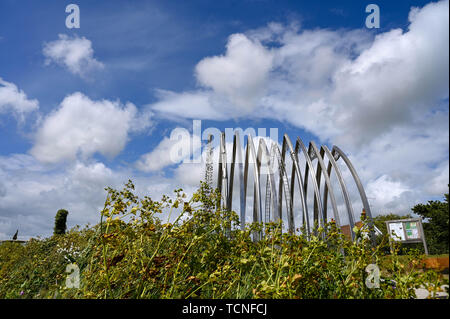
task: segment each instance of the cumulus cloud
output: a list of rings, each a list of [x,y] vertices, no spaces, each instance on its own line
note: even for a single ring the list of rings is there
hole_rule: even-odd
[[[186,185],[194,187],[199,186],[200,181],[205,180],[205,167],[207,156],[207,142],[204,135],[202,144],[198,136],[192,135],[183,128],[178,128],[173,131],[171,138],[164,137],[152,152],[143,155],[137,163],[136,167],[140,170],[146,172],[162,172],[164,168],[173,166],[173,180],[180,185]],[[240,132],[242,162],[245,158],[245,149],[246,143],[244,143],[245,137],[251,134],[253,138],[253,142],[256,150],[258,150],[260,140],[263,138],[269,150],[273,143],[276,143],[281,149],[281,145],[275,140],[270,137],[262,136],[254,136],[255,133],[250,130]],[[220,150],[220,130],[210,133],[213,135],[212,148],[212,161],[215,173],[217,168]],[[233,142],[233,132],[226,136],[225,146],[227,157],[227,166],[231,165],[232,160]],[[178,139],[172,137],[182,135],[176,133],[178,129],[184,132],[183,139]],[[218,183],[216,173],[212,175],[214,184]],[[257,162],[251,156],[250,163]],[[261,173],[267,172],[261,166]],[[266,163],[263,158],[263,165]]]
[[[421,116],[431,108],[441,99],[448,98],[449,75],[447,71],[449,67],[449,57],[448,42],[449,32],[448,1],[442,1],[438,3],[432,3],[421,9],[416,8],[412,9],[409,18],[410,24],[406,32],[397,29],[378,35],[375,39],[371,47],[361,53],[357,59],[346,64],[334,75],[336,86],[331,99],[340,105],[336,111],[337,125],[343,132],[339,139],[350,139],[359,144],[369,141],[396,124],[409,123],[414,116]]]
[[[46,117],[36,133],[35,143],[30,153],[42,162],[54,163],[65,160],[75,160],[79,155],[83,160],[98,152],[105,156],[114,157],[125,147],[129,133],[149,126],[151,122],[142,123],[142,119],[136,120],[137,108],[131,103],[122,104],[118,101],[101,100],[95,101],[78,92],[66,97],[61,103],[60,107]]]
[[[201,181],[205,179],[205,167],[207,155],[207,143],[205,130],[203,131],[202,142],[199,137],[190,133],[185,128],[176,128],[172,132],[170,137],[164,137],[156,147],[152,151],[141,156],[139,160],[135,163],[135,167],[139,170],[145,172],[155,172],[162,176],[167,175],[167,168],[171,168],[172,178],[174,184],[197,187]],[[252,135],[256,151],[257,150],[261,139],[264,139],[269,150],[273,143],[278,143],[278,141],[271,138],[274,136],[267,137],[263,136],[255,136],[256,133],[251,130],[246,131],[240,131],[242,161],[245,157],[245,136]],[[216,173],[220,150],[219,144],[221,132],[217,129],[213,129],[210,133],[213,135],[212,148],[212,161]],[[226,147],[228,168],[231,164],[233,147],[232,141],[234,132],[227,132],[225,147]],[[213,173],[213,180],[215,185],[217,181],[217,174]],[[266,172],[262,166],[261,173]],[[252,157],[250,163],[255,161]]]
[[[159,176],[154,176],[150,179],[135,172],[128,167],[118,167],[113,169],[101,162],[95,161],[82,162],[76,161],[62,167],[49,166],[38,161],[33,156],[22,154],[14,154],[7,156],[0,156],[0,239],[9,239],[19,228],[19,239],[27,239],[31,237],[51,235],[56,211],[62,208],[69,210],[68,225],[69,229],[76,225],[97,224],[100,220],[100,212],[103,207],[106,196],[105,186],[121,189],[128,179],[132,179],[136,187],[136,193],[140,196],[151,196],[154,200],[158,200],[164,195],[173,195],[173,191],[181,186],[175,180]],[[191,195],[196,188],[186,185],[184,189],[187,194]],[[168,217],[165,213],[160,216],[163,220]]]
[[[280,37],[281,46],[276,53],[276,61],[285,72],[271,74],[273,81],[262,103],[260,115],[266,117],[272,114],[283,120],[308,130],[323,139],[357,148],[399,125],[407,125],[431,110],[442,100],[448,98],[448,71],[448,52],[448,0],[430,4],[421,9],[412,9],[409,19],[410,24],[407,30],[396,29],[377,35],[372,42],[364,32],[350,31],[307,30],[297,33],[289,29]]]
[[[63,34],[58,35],[59,40],[52,41],[44,44],[43,53],[46,58],[46,64],[55,63],[65,67],[72,73],[84,77],[87,73],[104,68],[103,64],[94,58],[94,52],[91,41],[83,37],[73,36],[73,37]]]
[[[373,205],[378,212],[394,206],[401,212],[408,213],[413,202],[442,194],[448,183],[448,137],[449,35],[448,0],[428,4],[422,8],[412,8],[408,17],[409,25],[405,30],[395,29],[373,36],[366,30],[302,30],[295,24],[286,26],[272,22],[266,27],[230,36],[224,55],[205,58],[198,63],[195,74],[202,88],[188,93],[168,93],[150,107],[160,114],[177,114],[181,117],[218,120],[231,119],[275,119],[309,131],[322,141],[338,145],[352,156],[353,160],[369,189],[376,190],[383,186],[398,186],[399,194],[386,201],[382,195],[377,201],[377,192],[373,191]],[[181,111],[184,105],[193,105],[197,98],[196,112]]]
[[[410,10],[408,29],[389,30],[374,37],[366,30],[304,30],[295,25],[270,24],[266,27],[230,36],[223,55],[207,57],[200,61],[194,72],[200,88],[186,92],[157,91],[157,102],[149,106],[150,110],[166,117],[221,120],[238,119],[268,119],[286,122],[315,135],[320,141],[338,145],[348,154],[363,182],[374,214],[394,212],[401,214],[409,213],[412,206],[448,191],[449,144],[448,107],[448,1],[441,1]],[[103,186],[118,186],[132,177],[142,192],[155,197],[181,186],[193,192],[204,175],[204,161],[189,164],[182,155],[173,161],[167,155],[175,143],[167,137],[135,163],[135,168],[145,172],[145,176],[125,168],[111,169],[102,163],[89,161],[89,157],[96,153],[114,157],[123,149],[131,132],[149,125],[148,119],[139,122],[135,105],[105,100],[94,101],[79,92],[66,97],[57,110],[47,116],[38,130],[31,154],[0,157],[0,234],[13,233],[21,218],[30,225],[27,233],[34,235],[41,230],[51,231],[48,220],[52,220],[57,209],[64,207],[71,211],[71,222],[96,221],[104,199]],[[54,54],[49,60],[63,65],[76,74],[84,74],[90,62],[76,56],[87,56],[94,60],[91,44],[78,38],[84,45],[79,54],[66,60],[64,53]],[[43,163],[54,163],[69,159],[68,165],[58,172]],[[213,157],[216,164],[219,152],[215,148]],[[21,92],[13,86],[5,92]],[[362,207],[354,205],[356,215]],[[229,157],[232,147],[227,144]],[[63,36],[60,40],[74,40]],[[254,191],[250,186],[248,196]]]
[[[185,136],[185,138],[177,139],[169,138],[165,137],[152,151],[141,156],[139,160],[136,163],[137,170],[138,169],[145,172],[150,172],[161,171],[163,168],[180,163],[181,161],[189,159],[191,155],[191,140],[190,136]]]
[[[193,105],[193,99],[197,102],[196,112],[183,112],[178,115],[191,118],[199,114],[199,118],[220,120],[239,117],[276,118],[308,130],[325,140],[346,140],[348,144],[357,146],[400,124],[408,123],[415,117],[435,107],[437,102],[448,97],[448,72],[442,71],[448,69],[448,1],[443,1],[420,8],[413,8],[409,16],[410,25],[406,31],[396,29],[380,34],[373,39],[366,30],[335,31],[325,30],[299,30],[295,27],[271,24],[266,28],[254,30],[247,33],[230,35],[225,55],[205,58],[197,64],[196,73],[199,83],[213,90],[209,95],[205,95],[205,89],[187,93],[167,93],[159,96],[160,100],[151,106],[160,113],[174,113],[184,105]],[[259,112],[247,113],[257,107]],[[228,97],[228,105],[222,96]]]
[[[0,76],[0,114],[4,113],[11,112],[21,120],[23,120],[25,114],[36,110],[39,108],[39,102],[35,99],[28,99],[27,95],[14,84],[3,80]]]
[[[368,185],[366,190],[370,197],[376,198],[376,200],[384,206],[388,205],[393,202],[406,191],[409,189],[400,182],[396,182],[391,180],[391,178],[387,175],[382,175],[374,181]]]
[[[247,112],[253,110],[257,101],[264,91],[264,86],[269,72],[272,67],[272,63],[273,57],[272,53],[257,41],[253,41],[242,34],[235,34],[230,36],[227,45],[225,55],[205,58],[196,65],[196,75],[200,84],[211,88],[217,93],[226,96],[231,102],[231,106],[241,107],[241,112]]]
[[[102,163],[95,163],[85,164],[77,162],[62,170],[52,169],[40,163],[30,155],[18,154],[7,156],[0,156],[0,177],[3,182],[4,191],[0,205],[0,211],[4,224],[0,223],[0,234],[9,234],[18,228],[22,238],[40,235],[50,235],[55,214],[58,209],[65,208],[69,210],[69,227],[77,224],[96,223],[98,219],[98,213],[105,198],[104,186],[116,186],[120,178]]]
[[[448,141],[449,137],[448,112],[441,111],[415,121],[410,125],[399,126],[381,135],[363,147],[353,149],[349,146],[343,149],[349,156],[364,184],[374,214],[387,213],[407,214],[411,212],[410,208],[417,203],[425,202],[431,198],[441,198],[443,193],[448,192],[448,170],[449,162],[448,158],[449,146]]]
[[[149,106],[154,111],[158,113],[160,117],[173,118],[171,119],[183,118],[206,119],[214,119],[225,120],[230,116],[222,110],[213,107],[212,105],[218,98],[209,92],[205,91],[193,92],[184,92],[180,93],[164,90],[157,90],[156,94],[159,99],[159,101]]]
[[[176,143],[168,138],[164,138],[156,147],[153,151],[145,154],[141,156],[139,160],[137,161],[136,166],[139,170],[147,172],[159,171],[169,165],[174,164],[171,160],[169,155],[173,146]]]

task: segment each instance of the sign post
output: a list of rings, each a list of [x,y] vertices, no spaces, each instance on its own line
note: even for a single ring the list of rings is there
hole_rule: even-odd
[[[424,234],[422,222],[422,218],[413,218],[409,219],[392,220],[386,221],[387,230],[389,234],[389,238],[391,242],[395,241],[403,243],[413,243],[422,242],[424,246],[425,254],[428,255],[428,251]]]

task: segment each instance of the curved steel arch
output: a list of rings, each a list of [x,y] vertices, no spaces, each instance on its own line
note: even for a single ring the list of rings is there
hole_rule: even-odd
[[[250,163],[249,160],[251,155],[253,160],[252,165],[253,163],[254,175],[254,192],[253,215],[253,222],[257,223],[262,222],[261,215],[262,208],[261,207],[261,194],[259,178],[257,163],[257,158],[255,149],[251,135],[248,135],[248,140],[246,148],[246,153],[244,167],[244,209],[246,209],[246,199],[248,176],[248,168]],[[260,234],[254,234],[254,239],[259,239]]]
[[[350,227],[350,232],[352,240],[354,240],[355,236],[353,229],[355,225],[354,220],[353,208],[351,204],[348,192],[341,172],[339,167],[338,167],[334,157],[326,145],[324,145],[320,148],[323,149],[329,160],[327,172],[330,177],[331,175],[331,171],[333,167],[336,174],[347,209],[347,215],[349,219]],[[326,196],[328,191],[327,185],[325,185],[324,196]]]
[[[298,153],[298,149],[300,148],[306,160],[305,170],[304,177],[304,195],[307,199],[308,181],[308,172],[312,180],[314,193],[314,205],[318,210],[314,209],[314,222],[316,222],[318,218],[316,215],[316,211],[319,216],[323,226],[325,223],[323,216],[323,210],[322,201],[321,201],[317,182],[315,178],[315,172],[310,155],[307,151],[303,143],[299,137],[297,137],[296,145],[295,148],[295,152]]]
[[[339,188],[343,197],[349,222],[351,239],[355,239],[353,228],[355,224],[353,209],[348,190],[337,162],[341,157],[351,173],[357,188],[369,221],[370,235],[374,244],[373,222],[369,204],[361,181],[351,161],[339,147],[334,145],[331,152],[326,145],[320,146],[320,152],[314,141],[310,142],[307,150],[301,139],[297,136],[295,149],[287,133],[283,135],[281,151],[277,143],[273,143],[269,149],[264,139],[259,139],[257,151],[256,151],[252,136],[248,135],[245,151],[245,158],[243,162],[242,149],[239,133],[235,131],[233,138],[233,149],[230,166],[230,172],[228,176],[227,155],[225,133],[221,133],[218,167],[218,188],[222,196],[220,203],[226,210],[232,210],[235,172],[238,163],[238,169],[240,196],[240,211],[241,229],[245,228],[248,183],[250,164],[253,168],[253,222],[261,223],[263,220],[262,215],[261,176],[267,175],[265,203],[265,222],[272,220],[279,221],[283,219],[283,194],[286,202],[286,212],[289,232],[294,233],[295,229],[294,200],[296,179],[299,190],[302,213],[302,220],[300,224],[304,227],[308,240],[311,233],[309,210],[306,199],[308,192],[308,179],[311,178],[311,182],[314,193],[314,211],[313,220],[323,226],[328,220],[327,214],[328,198],[330,200],[336,225],[341,228],[340,215],[331,178],[332,171],[337,177]],[[304,155],[306,162],[303,177],[300,167],[298,155],[299,150]],[[287,172],[286,152],[289,152],[292,163],[291,176],[290,181]],[[254,240],[260,239],[263,233],[253,233]],[[277,191],[275,176],[279,178]],[[317,159],[317,165],[315,170],[313,162]],[[322,177],[323,175],[323,193],[321,193]],[[273,170],[275,163],[278,164],[277,170]]]
[[[227,207],[230,211],[232,209],[233,189],[235,164],[237,163],[238,165],[240,193],[240,212],[241,230],[244,230],[245,226],[245,203],[244,196],[245,198],[244,185],[244,170],[242,157],[242,153],[239,133],[236,131],[233,137],[233,149],[231,166],[230,171],[230,178],[228,194]],[[237,156],[237,162],[235,161]]]
[[[331,202],[334,214],[336,225],[340,228],[341,223],[340,222],[339,213],[336,202],[333,189],[331,186],[331,182],[330,177],[327,173],[327,169],[323,159],[323,154],[320,153],[317,147],[312,140],[309,145],[309,150],[313,152],[318,161],[318,164],[316,174],[316,179],[319,186],[321,185],[321,176],[323,175],[325,180],[325,184],[329,192]],[[323,212],[324,220],[327,220],[327,201],[328,197],[324,193],[323,208]]]
[[[223,131],[221,135],[220,148],[219,158],[218,181],[218,188],[221,195],[221,198],[220,205],[222,205],[222,199],[225,204],[225,209],[229,209],[228,208],[227,206],[228,202],[226,199],[228,198],[228,179],[227,172],[228,174],[227,165],[226,145],[225,142],[225,134]]]
[[[290,188],[288,182],[289,182],[284,163],[279,148],[277,144],[273,143],[271,152],[273,152],[277,159],[280,177],[279,178],[279,182],[278,205],[278,218],[282,221],[282,205],[283,189],[285,193],[286,206],[287,212],[288,228],[291,233],[293,233],[295,229],[294,223],[294,219],[290,196]]]
[[[266,157],[265,169],[269,170],[268,174],[267,174],[269,185],[266,185],[266,189],[268,186],[270,190],[270,198],[272,203],[273,211],[278,211],[278,204],[276,200],[276,191],[274,178],[273,173],[271,170],[271,164],[270,155],[265,142],[264,139],[260,139],[259,142],[257,157],[257,162],[258,172],[259,176],[261,172],[261,164],[262,164],[261,160],[263,156]],[[265,221],[268,222],[268,220]]]
[[[282,153],[282,160],[284,161],[285,156],[286,144],[288,146],[290,153],[292,162],[291,183],[290,195],[291,205],[292,209],[294,205],[293,205],[295,186],[295,180],[297,176],[297,178],[300,196],[302,206],[303,216],[303,221],[306,227],[307,236],[310,237],[310,230],[309,217],[307,205],[304,190],[303,179],[301,173],[300,167],[299,166],[297,154],[294,150],[292,143],[288,135],[284,134],[283,140]]]
[[[354,180],[361,198],[365,212],[366,212],[369,222],[369,233],[371,237],[373,244],[375,244],[375,236],[372,217],[371,211],[365,191],[363,187],[360,179],[353,165],[349,159],[343,151],[337,146],[333,146],[332,151],[332,155],[338,154],[340,158],[342,158],[344,162],[350,171]]]

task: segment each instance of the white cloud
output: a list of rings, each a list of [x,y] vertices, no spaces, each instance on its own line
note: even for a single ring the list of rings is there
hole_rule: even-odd
[[[254,109],[255,104],[264,92],[264,86],[269,72],[272,67],[272,63],[273,57],[271,52],[265,48],[257,41],[253,41],[242,34],[234,34],[229,37],[226,54],[222,56],[208,57],[199,62],[196,67],[196,75],[200,84],[212,88],[215,92],[228,98],[231,102],[230,107],[234,106],[241,108],[240,112],[245,113]]]
[[[193,158],[193,161],[185,161],[179,164],[174,171],[174,180],[183,185],[198,186],[200,181],[205,181],[205,169],[207,153],[206,141],[203,141],[203,147],[196,157]],[[213,175],[213,185],[217,185],[217,179],[218,165],[220,149],[219,142],[214,142],[213,139],[212,148],[212,158],[214,174]],[[229,171],[232,162],[233,146],[233,136],[231,135],[226,137],[225,145],[227,158],[227,165]],[[261,139],[264,139],[269,150],[272,144],[278,142],[269,137],[257,136],[253,136],[253,142],[255,147],[255,151],[258,151],[259,144]],[[240,134],[241,142],[241,147],[242,161],[245,162],[245,152],[244,137],[245,133]],[[238,193],[237,170],[236,168],[235,175],[235,182],[234,186],[236,195]],[[249,175],[249,190],[252,192],[250,185],[252,185],[253,179],[252,172]],[[261,166],[261,174],[265,174],[264,166]],[[215,136],[216,141],[220,141],[220,136]],[[249,162],[252,163],[256,160],[251,157]],[[263,158],[263,165],[266,163]],[[286,161],[290,164],[290,159]],[[278,145],[281,150],[281,146],[279,143]]]
[[[301,30],[295,25],[270,24],[266,27],[230,36],[225,55],[206,58],[197,64],[196,75],[199,83],[209,88],[189,92],[189,99],[185,99],[185,93],[171,93],[178,98],[175,103],[161,95],[160,101],[149,107],[161,114],[177,114],[181,117],[218,120],[231,119],[273,119],[289,123],[312,133],[322,141],[335,144],[352,156],[354,163],[367,186],[378,185],[380,176],[389,176],[386,180],[400,187],[401,192],[390,201],[374,199],[373,205],[379,212],[387,206],[406,212],[413,202],[432,196],[441,196],[448,183],[448,158],[449,36],[448,0],[444,0],[411,10],[407,30],[396,29],[378,34],[374,39],[367,30]],[[182,111],[184,105],[192,105],[191,99],[204,97],[194,112]]]
[[[143,123],[142,119],[137,120],[137,109],[131,102],[123,105],[119,102],[106,100],[94,101],[81,93],[77,92],[66,97],[57,110],[49,114],[44,120],[42,125],[37,131],[34,145],[30,153],[42,162],[55,163],[64,160],[74,160],[79,156],[85,159],[97,152],[108,157],[114,157],[125,147],[129,133],[137,129],[134,124],[138,123],[137,128],[141,129],[149,126],[151,122]]]
[[[186,92],[157,91],[158,101],[149,108],[165,117],[224,120],[244,118],[280,120],[311,132],[323,142],[335,143],[349,155],[366,189],[374,213],[410,213],[411,206],[447,192],[449,159],[448,87],[448,1],[441,1],[410,12],[410,27],[405,31],[398,29],[379,34],[374,40],[365,30],[301,30],[295,25],[270,24],[268,27],[230,36],[225,53],[220,56],[205,58],[198,63],[195,74],[201,89]],[[31,225],[24,233],[32,235],[51,231],[54,215],[57,209],[65,207],[71,212],[68,223],[96,222],[105,197],[104,186],[118,187],[130,177],[134,180],[140,192],[155,198],[180,186],[192,193],[204,175],[204,162],[195,164],[183,162],[184,156],[173,162],[167,155],[174,143],[165,137],[149,154],[144,154],[136,164],[137,169],[150,173],[150,177],[122,168],[112,169],[100,162],[88,162],[87,158],[97,152],[107,156],[114,156],[123,149],[130,133],[149,126],[149,119],[140,120],[135,105],[105,100],[94,101],[78,92],[65,98],[58,110],[48,115],[38,130],[31,154],[42,162],[28,155],[0,156],[0,234],[14,234],[17,222]],[[88,60],[94,58],[90,42],[82,37],[83,49],[66,61],[66,53],[55,54],[50,60],[64,65],[77,74],[84,74]],[[55,163],[64,160],[73,160],[61,170],[52,169],[41,162]],[[13,85],[8,91],[19,97],[21,92]],[[218,149],[213,153],[217,164]],[[355,215],[361,207],[355,205]],[[254,190],[249,186],[249,197]],[[63,36],[60,40],[73,40]],[[228,144],[228,157],[232,152]]]
[[[20,236],[26,237],[41,235],[50,235],[53,225],[54,217],[58,209],[65,208],[69,210],[69,227],[77,224],[96,223],[99,219],[99,212],[105,199],[104,186],[118,186],[119,182],[126,181],[125,177],[113,172],[101,163],[84,164],[79,161],[62,170],[50,168],[38,162],[32,156],[16,154],[6,157],[0,157],[0,178],[3,182],[4,193],[1,197],[0,210],[4,225],[0,224],[0,233],[9,234],[18,228]]]
[[[382,204],[382,206],[385,206],[392,202],[400,196],[405,192],[409,190],[406,186],[399,182],[392,181],[389,176],[383,175],[368,185],[366,190],[367,194],[370,198],[376,198],[377,202]]]
[[[51,235],[57,210],[63,208],[69,210],[68,225],[69,229],[76,225],[97,224],[100,220],[100,212],[103,207],[106,197],[105,187],[112,187],[116,189],[121,189],[128,179],[132,179],[136,187],[136,193],[140,196],[146,195],[157,201],[164,195],[173,195],[173,191],[181,186],[176,180],[159,176],[154,176],[150,178],[136,174],[129,168],[120,167],[113,169],[100,162],[83,162],[77,161],[62,167],[44,165],[31,156],[22,154],[15,154],[8,156],[0,156],[0,240],[11,238],[15,231],[19,228],[19,239],[25,239],[38,236],[42,237]],[[196,187],[185,185],[184,189],[187,194],[191,195]],[[168,213],[163,213],[159,218],[166,219]]]
[[[448,157],[449,147],[448,141],[449,137],[448,112],[436,112],[436,113],[415,121],[410,125],[399,126],[381,135],[370,143],[363,147],[345,150],[349,155],[368,191],[372,188],[372,184],[377,185],[381,176],[385,176],[392,183],[403,186],[399,188],[391,188],[389,183],[385,185],[384,192],[389,193],[398,189],[403,189],[403,193],[389,201],[385,201],[383,196],[368,195],[375,212],[387,212],[410,213],[410,209],[414,204],[427,201],[430,197],[441,197],[444,192],[448,192],[448,171],[449,161]],[[391,208],[396,205],[396,209]]]
[[[169,154],[175,142],[166,137],[161,141],[153,151],[145,154],[141,156],[139,160],[136,163],[136,167],[140,170],[146,172],[150,172],[159,171],[169,165],[174,164],[171,160]]]
[[[404,32],[398,29],[379,34],[373,41],[365,30],[335,31],[317,29],[299,31],[295,28],[271,24],[266,28],[230,36],[225,55],[205,58],[197,64],[196,75],[200,83],[212,89],[207,95],[204,89],[187,93],[172,93],[159,96],[160,101],[150,106],[160,113],[177,113],[182,117],[220,120],[234,118],[276,118],[306,129],[325,140],[346,140],[346,144],[357,146],[367,142],[396,126],[410,123],[413,118],[419,116],[435,107],[437,103],[448,97],[448,71],[448,1],[441,1],[411,11],[409,29]],[[195,112],[189,106],[186,112],[181,112],[184,105],[193,106],[197,105]],[[268,45],[273,42],[277,43],[276,48]],[[248,112],[257,108],[256,112]]]
[[[205,180],[205,168],[207,147],[206,146],[206,140],[203,140],[203,144],[200,148],[200,142],[197,137],[189,133],[184,128],[180,129],[187,133],[184,139],[177,140],[175,138],[164,137],[158,145],[150,152],[143,155],[136,163],[136,168],[144,172],[165,172],[164,168],[173,167],[173,184],[184,185],[195,187],[199,186],[199,182]],[[217,169],[219,154],[219,145],[220,135],[214,136],[212,147],[212,159],[214,168],[213,181],[215,185],[217,182]],[[232,141],[233,135],[227,136],[226,144],[227,162],[229,168],[231,164],[233,146]],[[269,150],[271,146],[275,141],[268,137],[257,136],[253,139],[256,151],[258,148],[260,139],[264,139]],[[245,158],[244,137],[248,132],[240,133],[241,141],[241,147],[242,161]],[[196,141],[192,144],[194,138]],[[178,135],[174,133],[174,137]]]
[[[198,83],[203,87],[198,91],[177,93],[164,90],[157,90],[158,102],[150,105],[151,109],[166,117],[173,118],[188,118],[224,120],[250,114],[258,104],[264,93],[270,71],[273,65],[273,54],[256,39],[251,39],[243,34],[234,34],[229,37],[225,55],[204,58],[196,66],[195,73]]]
[[[223,120],[229,116],[223,113],[223,111],[212,106],[212,101],[215,97],[211,93],[206,91],[177,93],[165,90],[158,90],[156,91],[159,101],[151,105],[149,107],[163,117],[175,118],[214,119],[218,119]]]
[[[71,37],[64,34],[58,34],[59,39],[44,44],[43,53],[46,58],[46,64],[55,63],[65,67],[72,73],[83,77],[88,73],[92,71],[104,68],[103,64],[94,58],[94,52],[91,41],[83,37],[79,38],[78,36]]]
[[[164,168],[181,163],[191,162],[194,160],[200,160],[195,155],[200,155],[201,149],[201,144],[200,137],[190,134],[187,129],[178,127],[172,130],[170,137],[164,137],[156,147],[150,152],[142,155],[135,164],[136,168],[141,171],[148,172],[161,172]]]
[[[449,192],[448,184],[449,184],[449,161],[444,161],[438,165],[433,171],[425,186],[425,190],[429,194],[433,196],[441,195]]]
[[[0,77],[0,114],[8,112],[12,112],[15,116],[19,117],[19,121],[24,119],[24,114],[37,110],[39,107],[39,102],[35,99],[28,99],[27,95],[14,84],[9,82],[5,81]]]
[[[335,75],[336,88],[332,94],[332,100],[340,106],[336,109],[337,125],[343,132],[339,139],[351,139],[356,145],[369,141],[397,124],[410,123],[415,116],[421,116],[435,106],[440,99],[448,98],[449,75],[448,71],[449,65],[448,39],[449,35],[448,1],[442,1],[438,3],[432,3],[421,9],[413,9],[409,16],[410,24],[407,32],[397,29],[378,35],[370,48],[364,51],[357,59],[346,64]]]

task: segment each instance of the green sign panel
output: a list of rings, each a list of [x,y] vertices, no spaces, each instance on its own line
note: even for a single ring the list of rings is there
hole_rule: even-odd
[[[407,243],[422,242],[424,246],[425,253],[428,254],[425,238],[423,233],[422,220],[419,218],[412,218],[410,219],[396,220],[392,220],[386,221],[387,230],[390,235],[390,240],[400,242]]]
[[[406,222],[405,225],[406,234],[408,239],[419,239],[420,237],[417,225],[417,222]]]

